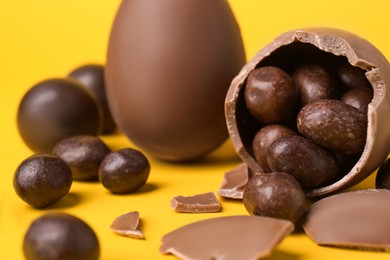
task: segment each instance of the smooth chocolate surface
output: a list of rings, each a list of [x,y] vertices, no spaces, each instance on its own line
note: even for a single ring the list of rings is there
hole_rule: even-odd
[[[290,73],[301,64],[320,60],[331,65],[341,63],[345,65],[356,67],[364,72],[365,77],[372,87],[374,94],[372,101],[368,106],[367,119],[368,117],[367,134],[364,149],[356,163],[342,178],[328,185],[312,189],[306,191],[306,196],[312,197],[328,194],[354,185],[370,175],[386,158],[390,150],[390,145],[384,145],[390,143],[390,132],[386,130],[390,122],[388,101],[390,97],[388,89],[390,84],[390,65],[382,53],[366,40],[356,35],[346,31],[330,28],[306,28],[283,33],[262,49],[246,64],[232,82],[225,101],[225,112],[228,129],[237,153],[254,173],[260,173],[264,171],[255,160],[251,146],[254,135],[262,126],[255,121],[246,110],[243,96],[246,79],[251,72],[258,67],[271,65],[279,67]]]
[[[221,144],[228,136],[224,119],[223,105],[226,93],[231,81],[245,63],[245,54],[239,28],[228,2],[224,0],[210,0],[206,1],[190,0],[167,0],[163,1],[147,0],[137,1],[123,0],[119,8],[112,29],[108,49],[106,69],[107,95],[112,114],[120,129],[138,147],[156,158],[172,161],[187,161],[201,157]]]
[[[141,230],[141,223],[140,216],[139,212],[135,211],[131,212],[129,212],[120,216],[117,217],[110,226],[111,230],[121,235],[130,237],[132,238],[143,239],[145,238],[143,233]]]
[[[165,235],[162,239],[162,244],[159,251],[164,254],[172,254],[181,259],[222,259],[226,260],[247,259],[257,259],[269,255],[274,248],[294,229],[293,223],[289,221],[265,217],[251,216],[229,216],[209,219],[193,223],[179,228]]]
[[[318,244],[322,245],[362,249],[386,251],[390,251],[390,190],[375,190],[364,190],[348,192],[335,195],[328,197],[317,202],[310,207],[303,221],[303,227],[307,235]]]
[[[221,204],[213,192],[206,193],[190,196],[175,196],[170,202],[172,209],[178,212],[187,213],[204,213],[219,212],[221,209]]]
[[[73,80],[67,79],[55,78],[42,81],[35,85],[26,93],[22,99],[18,109],[17,122],[19,132],[23,140],[29,148],[35,152],[44,152],[49,153],[53,150],[54,145],[63,139],[75,135],[98,135],[101,131],[101,126],[102,113],[95,97],[81,84]]]
[[[86,87],[90,89],[95,95],[102,109],[103,115],[103,126],[102,133],[107,134],[113,131],[116,127],[115,123],[113,120],[108,104],[106,93],[106,87],[104,75],[104,66],[99,64],[89,64],[78,67],[69,73],[68,77],[74,79],[82,84]]]

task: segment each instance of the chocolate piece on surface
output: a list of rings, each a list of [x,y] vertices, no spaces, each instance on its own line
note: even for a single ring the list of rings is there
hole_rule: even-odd
[[[274,248],[294,229],[293,223],[289,221],[265,217],[253,216],[230,216],[204,220],[181,227],[165,235],[162,239],[162,244],[159,251],[164,254],[170,253],[182,259],[222,259],[226,260],[247,259],[257,259],[269,255]]]
[[[219,212],[221,209],[221,205],[213,192],[206,193],[192,196],[175,196],[170,202],[171,208],[178,212],[187,213],[204,213]]]
[[[303,222],[303,227],[307,235],[319,245],[353,248],[384,251],[390,251],[390,190],[372,190],[362,190],[343,193],[331,196],[321,200],[312,205],[308,210]]]
[[[218,191],[218,195],[223,197],[235,199],[242,199],[243,197],[243,191],[245,186],[248,181],[249,177],[249,170],[246,164],[245,163],[241,163],[240,165],[224,174],[224,178],[222,183]]]
[[[139,212],[135,211],[133,212],[129,212],[120,216],[116,218],[110,226],[111,230],[123,236],[127,236],[132,238],[143,239],[145,238],[143,233],[141,230],[141,223],[139,215]]]
[[[367,119],[368,117],[367,134],[364,149],[358,161],[348,171],[345,176],[328,185],[307,190],[305,194],[309,197],[321,196],[353,186],[367,177],[388,157],[390,146],[382,144],[390,143],[390,131],[386,130],[390,122],[390,107],[388,103],[390,96],[390,65],[385,56],[369,42],[358,36],[346,31],[330,28],[307,28],[285,32],[262,49],[247,63],[233,80],[226,97],[225,106],[225,113],[228,130],[237,154],[248,166],[252,172],[264,172],[256,161],[252,149],[252,143],[254,136],[259,129],[259,125],[247,110],[244,97],[244,92],[246,81],[250,73],[257,68],[264,66],[276,66],[291,74],[299,66],[305,63],[321,61],[331,65],[341,62],[346,65],[357,67],[363,71],[373,90],[374,94],[372,101],[368,106]]]

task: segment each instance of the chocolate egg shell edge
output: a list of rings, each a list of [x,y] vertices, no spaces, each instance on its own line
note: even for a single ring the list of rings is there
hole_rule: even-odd
[[[390,106],[387,101],[390,97],[388,89],[390,86],[390,64],[379,50],[366,40],[352,33],[338,29],[330,28],[308,28],[304,29],[294,30],[282,34],[276,38],[262,49],[244,66],[240,72],[233,80],[231,84],[225,100],[225,113],[226,121],[229,133],[236,151],[239,156],[248,166],[254,173],[263,173],[262,169],[248,150],[248,146],[242,138],[246,138],[241,132],[244,126],[239,125],[247,121],[237,122],[241,108],[237,105],[242,95],[241,90],[244,89],[246,79],[251,71],[252,71],[263,61],[274,53],[278,49],[289,45],[293,43],[299,43],[309,44],[323,52],[332,54],[336,56],[344,56],[352,66],[360,67],[366,71],[366,76],[371,84],[374,91],[374,97],[368,107],[368,123],[366,143],[363,152],[358,161],[347,174],[339,180],[327,186],[305,191],[307,197],[313,197],[322,196],[343,189],[353,186],[367,177],[385,160],[389,153],[390,147],[390,131],[386,131],[386,125],[390,125]]]

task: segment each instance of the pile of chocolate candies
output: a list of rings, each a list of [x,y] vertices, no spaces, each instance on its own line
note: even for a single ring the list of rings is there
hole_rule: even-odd
[[[16,169],[13,182],[16,193],[26,203],[36,208],[42,208],[50,205],[64,197],[70,190],[73,180],[86,181],[94,181],[99,180],[103,186],[111,192],[116,194],[131,193],[141,188],[147,181],[150,170],[150,165],[147,158],[139,151],[129,148],[113,151],[97,136],[101,134],[109,134],[117,129],[110,113],[105,93],[104,72],[104,67],[100,65],[90,64],[78,68],[71,72],[67,78],[57,78],[45,80],[33,86],[24,96],[19,106],[17,117],[17,123],[20,134],[25,143],[35,154],[22,161]],[[85,222],[73,216],[63,213],[48,213],[33,222],[26,235],[24,242],[24,254],[29,259],[37,259],[50,252],[54,252],[62,256],[68,254],[69,256],[80,255],[82,259],[98,259],[100,251],[98,241],[94,232]],[[44,229],[46,224],[59,227],[53,236],[61,237],[67,228],[73,231],[78,239],[65,239],[65,245],[57,244],[58,248],[38,250],[36,246],[40,239],[45,239],[38,233]],[[90,241],[90,243],[80,243],[80,239]]]

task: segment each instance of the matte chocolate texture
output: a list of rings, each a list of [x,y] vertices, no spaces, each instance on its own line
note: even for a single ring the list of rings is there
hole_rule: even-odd
[[[160,252],[164,254],[172,254],[181,259],[222,259],[226,260],[247,259],[257,259],[269,255],[272,251],[287,235],[293,231],[294,227],[293,223],[289,221],[265,217],[251,216],[229,216],[209,219],[193,223],[179,228],[165,235],[162,239],[162,243],[160,247]]]
[[[334,64],[340,63],[357,67],[365,72],[365,76],[373,88],[374,94],[372,101],[368,106],[367,116],[368,120],[367,133],[364,149],[355,165],[340,179],[328,185],[312,189],[306,191],[306,196],[313,197],[328,194],[354,185],[370,175],[386,158],[389,153],[390,133],[387,128],[390,123],[390,107],[388,103],[390,96],[388,89],[390,84],[390,64],[379,50],[363,38],[345,31],[331,28],[308,28],[286,32],[278,37],[258,52],[242,69],[232,82],[225,100],[225,112],[228,129],[237,153],[254,173],[260,173],[265,172],[255,160],[251,146],[254,135],[262,125],[252,118],[245,108],[243,89],[249,73],[258,67],[271,65],[279,67],[290,73],[301,64],[321,60]]]
[[[106,69],[107,95],[112,114],[119,127],[128,138],[142,150],[157,158],[170,161],[184,161],[193,160],[203,156],[223,143],[228,136],[224,116],[223,106],[225,96],[231,81],[245,63],[245,55],[239,28],[228,2],[224,0],[210,0],[206,1],[190,0],[166,0],[162,1],[148,0],[137,1],[123,0],[119,8],[112,29],[108,49]]]
[[[307,235],[318,244],[322,245],[342,247],[363,249],[385,251],[390,251],[390,190],[362,190],[343,193],[331,196],[321,200],[312,205],[307,212],[303,222],[303,227]]]

